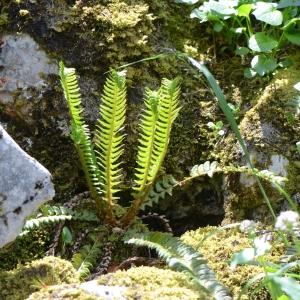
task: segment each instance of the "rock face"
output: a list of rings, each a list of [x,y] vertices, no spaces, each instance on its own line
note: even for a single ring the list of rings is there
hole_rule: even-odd
[[[55,194],[54,188],[51,179],[51,174],[41,165],[38,162],[23,151],[6,132],[0,124],[0,247],[14,240],[21,230],[26,217],[33,213],[40,205],[53,198]]]

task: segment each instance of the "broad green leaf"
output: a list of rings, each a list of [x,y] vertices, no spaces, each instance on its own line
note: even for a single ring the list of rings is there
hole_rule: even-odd
[[[300,43],[300,29],[291,29],[284,31],[284,35],[287,39],[287,40],[293,44],[298,45],[299,47]]]
[[[235,51],[236,54],[242,56],[246,55],[251,51],[246,47],[240,47],[238,45]]]
[[[269,73],[275,70],[277,66],[277,62],[274,58],[266,56],[267,55],[261,54],[263,55],[258,55],[254,56],[251,62],[251,65],[252,69],[256,71],[260,76],[264,76],[264,75]]]
[[[258,2],[255,5],[255,9],[252,14],[256,17],[256,19],[264,22],[273,26],[278,26],[282,24],[283,18],[282,13],[278,10],[276,8],[277,4],[274,3]]]
[[[289,296],[291,300],[299,300],[300,298],[300,286],[298,282],[292,278],[275,276],[272,276],[272,279],[271,279],[281,290]]]
[[[200,9],[199,8],[197,9],[192,10],[191,15],[190,13],[190,18],[196,18],[200,19],[200,22],[204,22],[208,21],[208,12]]]
[[[278,3],[278,8],[283,8],[296,6],[300,6],[300,0],[280,0],[279,5]]]
[[[297,149],[300,155],[300,142],[299,140],[296,144]]]
[[[71,244],[73,240],[73,237],[71,232],[68,227],[64,226],[62,232],[61,237],[64,244]]]
[[[251,36],[248,42],[248,47],[252,50],[258,52],[267,52],[277,47],[278,43],[278,41],[272,37],[268,36],[263,32],[259,32]]]
[[[245,4],[241,5],[239,8],[238,6],[237,13],[238,11],[238,16],[243,17],[249,17],[249,15],[252,9],[252,4]]]
[[[289,66],[293,65],[293,63],[292,59],[288,58],[286,58],[279,62],[278,66],[284,68],[291,67]]]
[[[233,255],[231,260],[230,267],[233,269],[235,269],[237,265],[244,264],[246,264],[254,261],[255,255],[255,249],[253,248],[246,248],[242,250],[241,251],[234,254]]]
[[[175,0],[175,3],[182,3],[191,5],[196,3],[200,0]]]
[[[258,73],[254,70],[250,68],[246,68],[244,71],[244,77],[250,79],[256,76],[257,74]]]

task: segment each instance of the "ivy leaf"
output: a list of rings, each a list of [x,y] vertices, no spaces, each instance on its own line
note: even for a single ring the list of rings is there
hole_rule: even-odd
[[[255,256],[255,249],[253,248],[246,248],[242,250],[241,251],[234,254],[233,254],[230,265],[231,269],[235,269],[237,265],[244,264],[253,263]]]
[[[276,10],[277,4],[274,3],[258,2],[255,5],[255,9],[252,14],[256,17],[256,19],[264,22],[273,26],[277,26],[281,25],[283,21],[283,17],[282,13],[278,10]]]
[[[210,0],[212,1],[206,2],[205,2],[203,6],[208,8],[208,9],[218,13],[218,14],[223,15],[231,15],[236,14],[236,9],[234,8],[238,5],[238,1],[233,0],[229,0],[219,1],[221,2]]]
[[[238,6],[237,13],[238,11],[238,16],[242,17],[246,17],[248,18],[253,6],[251,5],[253,4],[245,4],[241,5],[239,8]]]
[[[278,3],[278,8],[294,7],[300,6],[300,0],[280,0],[279,5]]]
[[[264,75],[269,73],[275,70],[277,66],[277,62],[275,58],[269,57],[265,55],[258,55],[254,56],[251,62],[251,66],[253,70],[257,72],[260,76],[264,76]]]
[[[192,5],[198,2],[200,0],[175,0],[175,3],[182,3],[190,5]]]
[[[191,15],[190,13],[190,18],[198,18],[202,24],[203,21],[204,22],[208,21],[208,15],[209,15],[208,11],[203,10],[198,8],[199,9],[196,9],[192,10]]]
[[[248,45],[251,50],[258,52],[267,52],[277,47],[278,43],[278,41],[272,37],[268,36],[263,32],[259,32],[251,36],[248,42]]]
[[[73,240],[73,237],[71,232],[68,227],[64,226],[62,232],[61,236],[62,240],[64,243],[65,244],[71,244]]]

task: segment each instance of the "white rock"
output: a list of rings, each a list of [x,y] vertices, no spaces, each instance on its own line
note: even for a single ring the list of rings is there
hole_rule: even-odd
[[[50,172],[21,149],[0,125],[0,247],[14,240],[21,231],[26,218],[34,212],[40,205],[53,198],[55,194]]]

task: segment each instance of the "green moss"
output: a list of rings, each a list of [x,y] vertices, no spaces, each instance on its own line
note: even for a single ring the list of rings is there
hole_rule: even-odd
[[[263,271],[260,267],[247,265],[239,266],[234,270],[230,269],[229,262],[233,254],[243,249],[251,246],[247,234],[241,232],[236,228],[221,230],[216,227],[212,227],[208,226],[194,231],[186,232],[182,237],[183,241],[197,250],[207,259],[209,265],[216,274],[221,283],[228,287],[235,299],[237,299],[242,287],[252,278]],[[278,261],[284,250],[282,245],[276,244],[272,249],[270,254],[265,257],[270,261],[274,262]],[[251,299],[261,299],[259,300],[270,299],[266,291],[261,291],[260,294],[255,294],[251,296],[250,293],[241,298],[242,300]],[[204,242],[202,243],[203,238],[207,237]],[[207,236],[211,234],[210,238]]]
[[[54,257],[49,256],[43,259],[34,261],[25,265],[18,265],[16,269],[9,271],[0,271],[0,298],[8,300],[23,300],[32,293],[46,286],[64,283],[75,283],[80,281],[75,270],[72,266],[70,262]]]
[[[198,290],[184,274],[169,270],[152,267],[138,267],[136,268],[132,268],[127,271],[120,271],[102,276],[98,280],[99,284],[123,286],[128,287],[128,291],[126,294],[127,299],[141,299],[145,300],[160,299],[174,299],[172,300],[180,299],[185,300],[200,299],[204,300],[209,298],[202,292]]]
[[[59,299],[64,300],[74,300],[72,299],[79,300],[101,300],[105,299],[101,297],[97,297],[87,293],[82,290],[75,285],[61,285],[57,286],[50,286],[32,294],[28,299],[29,300],[50,300],[54,299],[59,300]]]

